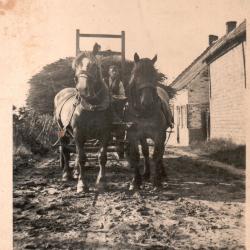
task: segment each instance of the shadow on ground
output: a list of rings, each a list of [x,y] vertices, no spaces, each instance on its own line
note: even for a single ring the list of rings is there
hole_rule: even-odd
[[[91,166],[87,168],[87,178],[92,189],[88,194],[76,194],[76,180],[66,183],[61,183],[61,170],[55,156],[37,163],[31,162],[16,167],[14,173],[14,198],[13,202],[14,212],[14,249],[169,249],[186,249],[192,246],[197,250],[209,246],[216,248],[239,247],[243,248],[244,240],[240,233],[244,227],[243,216],[244,210],[242,206],[245,200],[245,177],[233,175],[225,170],[209,166],[186,157],[169,154],[163,159],[167,176],[163,181],[163,189],[154,190],[150,182],[144,182],[143,189],[138,193],[132,193],[127,190],[132,177],[133,169],[128,168],[124,162],[119,166],[112,163],[108,163],[107,174],[108,191],[98,195],[95,207],[92,206],[95,198],[94,186],[99,167]]]

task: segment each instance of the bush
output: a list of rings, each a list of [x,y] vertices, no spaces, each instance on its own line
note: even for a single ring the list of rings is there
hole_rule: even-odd
[[[246,162],[245,164],[246,158],[246,146],[244,145],[238,145],[234,143],[230,140],[220,139],[213,139],[207,142],[200,142],[194,143],[191,145],[191,149],[197,152],[198,154],[205,155],[210,158],[221,162],[234,165],[236,167],[241,168],[245,168]]]
[[[44,114],[48,114],[52,115],[54,106],[53,103],[55,95],[62,89],[68,87],[75,87],[74,76],[74,72],[71,67],[72,62],[73,58],[67,57],[69,58],[62,59],[50,64],[45,66],[41,71],[32,77],[29,81],[30,87],[27,100],[26,101],[28,107],[35,110],[37,113]]]
[[[53,117],[49,115],[43,115],[39,114],[32,110],[25,108],[21,108],[17,110],[14,106],[13,121],[13,136],[14,154],[17,155],[37,154],[44,155],[52,148],[52,144],[56,141],[57,137],[56,133],[57,127],[53,120]]]

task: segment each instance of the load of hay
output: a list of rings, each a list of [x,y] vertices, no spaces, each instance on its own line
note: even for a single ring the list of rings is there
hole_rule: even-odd
[[[53,104],[54,98],[57,93],[64,88],[69,87],[75,87],[74,76],[74,72],[71,66],[73,59],[72,57],[68,57],[60,60],[46,66],[37,74],[32,77],[29,81],[30,87],[27,100],[27,106],[32,109],[41,114],[53,114]],[[103,77],[107,79],[108,77],[108,69],[110,65],[117,65],[120,70],[121,68],[121,61],[120,57],[111,52],[104,55],[102,51],[102,55],[99,55],[99,60],[101,61]],[[126,60],[125,64],[124,81],[125,87],[128,84],[133,66],[133,61]],[[163,73],[158,72],[158,83],[163,85],[163,86],[169,94],[170,98],[174,97],[175,91],[170,87],[163,84],[167,78]]]

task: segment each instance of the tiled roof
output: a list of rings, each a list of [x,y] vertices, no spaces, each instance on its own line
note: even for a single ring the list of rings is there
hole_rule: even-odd
[[[188,83],[203,69],[206,65],[203,61],[205,58],[207,54],[210,49],[214,44],[210,46],[198,57],[183,71],[177,77],[170,85],[172,87],[178,90],[182,89],[187,86]]]

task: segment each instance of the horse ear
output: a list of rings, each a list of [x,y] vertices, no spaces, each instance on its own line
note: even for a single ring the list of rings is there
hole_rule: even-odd
[[[96,55],[99,51],[100,51],[101,47],[98,43],[95,43],[93,47],[93,51],[92,52],[95,57]]]
[[[134,61],[137,63],[140,59],[139,55],[136,53],[134,55]]]
[[[155,55],[151,60],[153,64],[157,61],[157,55]]]
[[[72,63],[72,68],[75,72],[77,66],[78,66],[80,60],[84,57],[85,53],[83,52],[82,52],[78,54],[75,58]]]

